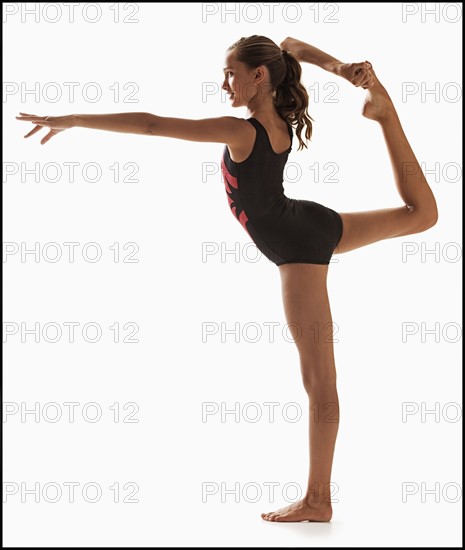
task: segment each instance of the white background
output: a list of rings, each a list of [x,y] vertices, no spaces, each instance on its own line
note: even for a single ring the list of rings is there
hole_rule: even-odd
[[[5,415],[4,480],[20,491],[6,498],[6,546],[452,546],[460,544],[461,498],[456,499],[453,487],[461,486],[461,419],[454,421],[454,403],[461,403],[461,256],[461,188],[460,166],[462,102],[455,99],[461,82],[461,32],[454,5],[427,3],[437,14],[424,16],[425,4],[297,4],[278,4],[272,20],[266,4],[236,5],[236,14],[224,15],[224,4],[140,4],[135,23],[122,22],[132,11],[119,3],[120,23],[108,4],[101,4],[101,18],[93,24],[96,8],[80,3],[70,23],[67,8],[54,24],[54,10],[21,20],[22,4],[3,4],[12,12],[4,24],[4,149],[4,161],[20,171],[4,178],[4,241],[31,249],[57,242],[64,256],[58,261],[16,253],[4,257],[4,319],[11,327],[80,322],[73,344],[65,331],[57,344],[14,333],[5,342],[4,398],[12,412],[38,403],[40,416]],[[393,99],[417,158],[430,173],[427,178],[438,201],[439,223],[425,233],[385,241],[337,257],[331,265],[328,284],[334,323],[338,326],[335,348],[341,416],[332,477],[336,490],[331,524],[271,524],[259,516],[294,501],[296,493],[282,494],[288,482],[305,488],[308,464],[306,395],[301,384],[297,351],[287,337],[278,269],[263,256],[256,261],[247,234],[230,213],[219,168],[223,145],[77,129],[60,134],[43,147],[39,142],[46,130],[24,141],[31,125],[14,120],[19,111],[41,115],[81,113],[143,112],[194,119],[228,115],[246,118],[246,109],[233,110],[220,91],[206,96],[201,90],[221,85],[225,51],[238,37],[262,33],[278,43],[287,36],[300,38],[346,62],[370,60]],[[284,181],[287,196],[317,201],[341,212],[401,206],[379,125],[360,116],[365,92],[313,65],[303,65],[303,82],[313,94],[309,112],[316,122],[309,149],[298,153],[296,136],[288,164],[302,171],[299,181]],[[21,167],[79,162],[74,183],[65,172],[57,182],[21,173]],[[21,483],[60,486],[64,493],[56,503],[29,495],[21,502]],[[109,406],[134,402],[138,423],[115,422]],[[109,165],[137,163],[136,182],[116,182]],[[115,262],[110,246],[137,243],[136,263]],[[115,343],[110,326],[120,323],[122,338],[131,334],[123,325],[136,322],[138,343]],[[137,83],[136,104],[115,99],[111,89]],[[212,415],[202,420],[203,402],[239,411],[239,417]],[[231,329],[238,323],[238,342],[219,331],[202,341],[203,324]],[[102,327],[102,338],[94,344],[84,341],[81,328],[90,321]],[[83,245],[92,241],[102,246],[102,260],[93,263],[82,258]],[[132,492],[122,486],[137,483],[136,503],[115,502],[110,486],[120,483],[121,500]],[[93,423],[82,418],[83,405],[92,401],[102,407],[102,420]],[[81,168],[88,162],[100,163],[103,175],[98,182],[86,181]],[[82,495],[82,487],[91,481],[103,490],[99,502],[89,503]],[[102,98],[93,103],[83,98],[84,86],[92,81],[101,87]],[[298,403],[303,417],[296,423],[282,417],[287,403]],[[204,242],[240,253],[202,257]],[[42,414],[47,403],[57,403],[64,416],[55,423]],[[63,242],[78,242],[75,262],[70,262]],[[64,402],[78,402],[75,422],[69,422]],[[402,420],[403,403],[413,403],[419,412]],[[326,163],[338,163],[335,181],[328,181]],[[80,483],[71,504],[65,482]],[[403,500],[402,489],[408,482],[419,491]],[[77,82],[75,98],[70,98],[65,82]],[[274,422],[268,416],[267,402],[276,402]],[[206,482],[219,491],[202,499]],[[262,416],[257,422],[248,403],[255,403]],[[39,91],[21,98],[21,88],[35,88]],[[222,493],[222,486],[238,489],[237,496]],[[421,418],[421,407],[440,411]],[[273,341],[268,334],[269,322],[277,326]],[[417,333],[402,338],[404,324]],[[63,96],[54,103],[53,85]],[[421,487],[439,492],[421,496]],[[422,335],[422,325],[438,333]],[[204,178],[205,162],[214,173]],[[276,485],[273,501],[266,487]]]

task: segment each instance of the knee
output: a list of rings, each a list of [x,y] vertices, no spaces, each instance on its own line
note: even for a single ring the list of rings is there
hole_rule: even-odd
[[[318,392],[332,390],[336,387],[336,372],[335,368],[328,365],[311,365],[307,364],[302,364],[301,371],[302,369],[302,380],[305,391],[309,396]]]

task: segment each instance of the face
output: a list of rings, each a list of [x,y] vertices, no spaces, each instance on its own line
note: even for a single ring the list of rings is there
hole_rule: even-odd
[[[247,106],[252,101],[254,97],[258,97],[257,93],[265,78],[264,67],[259,67],[255,69],[251,69],[245,64],[236,60],[236,56],[233,52],[229,52],[225,59],[224,78],[222,88],[227,92],[229,100],[233,107]]]

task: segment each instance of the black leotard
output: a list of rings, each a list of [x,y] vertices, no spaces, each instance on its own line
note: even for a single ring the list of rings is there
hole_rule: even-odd
[[[272,148],[267,132],[261,123],[255,118],[245,119],[256,128],[256,137],[252,152],[245,161],[237,163],[231,159],[228,147],[224,148],[221,165],[224,182],[231,210],[259,249],[266,257],[277,265],[294,263],[328,264],[333,253],[342,235],[342,219],[336,211],[312,201],[288,198],[284,193],[283,182],[283,173],[292,145],[293,134],[291,125],[287,124],[292,144],[287,151],[277,154]]]

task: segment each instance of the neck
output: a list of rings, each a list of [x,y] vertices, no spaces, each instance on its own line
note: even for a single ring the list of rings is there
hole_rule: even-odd
[[[258,118],[265,121],[267,120],[272,121],[281,118],[275,107],[271,94],[261,99],[256,101],[254,97],[247,105],[247,118]]]

